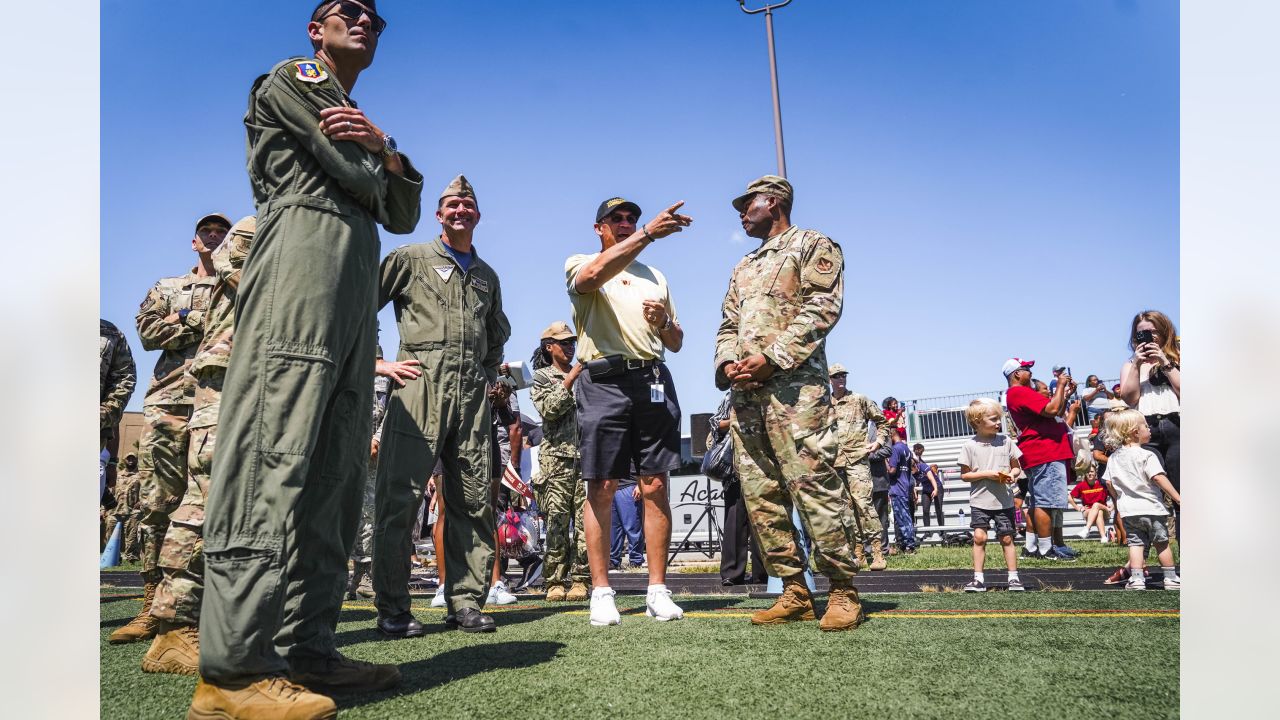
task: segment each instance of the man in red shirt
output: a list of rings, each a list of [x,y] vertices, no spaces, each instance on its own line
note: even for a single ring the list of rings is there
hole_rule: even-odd
[[[1022,467],[1029,477],[1027,497],[1032,508],[1032,520],[1037,538],[1035,557],[1059,560],[1075,560],[1074,554],[1063,542],[1061,529],[1062,511],[1069,506],[1067,487],[1068,464],[1074,457],[1069,426],[1057,420],[1076,385],[1064,370],[1050,398],[1046,398],[1031,387],[1031,368],[1035,362],[1012,358],[1003,363],[1002,371],[1008,383],[1006,404],[1014,422],[1020,430],[1018,446],[1023,454]]]

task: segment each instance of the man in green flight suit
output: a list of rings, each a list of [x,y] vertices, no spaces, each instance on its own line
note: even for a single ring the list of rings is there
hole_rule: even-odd
[[[408,374],[408,382],[393,389],[384,420],[375,496],[373,575],[378,631],[390,638],[417,637],[426,631],[411,613],[408,586],[410,562],[405,550],[430,470],[442,459],[444,474],[438,488],[444,502],[447,623],[469,632],[494,631],[493,618],[482,613],[495,555],[495,525],[491,495],[492,434],[490,405],[510,328],[502,309],[499,276],[476,253],[472,239],[481,215],[472,186],[461,174],[442,191],[436,215],[444,231],[435,241],[401,246],[383,259],[377,307],[393,301],[400,338],[399,362],[421,368]]]
[[[378,224],[396,235],[413,232],[420,215],[421,176],[391,140],[348,96],[361,72],[372,63],[384,22],[372,0],[318,3],[306,27],[316,55],[285,60],[254,82],[245,116],[248,167],[257,213],[257,235],[242,272],[237,303],[235,351],[228,367],[204,528],[205,589],[200,618],[200,674],[189,718],[334,718],[337,705],[322,692],[368,692],[398,684],[398,668],[349,660],[336,651],[335,629],[359,518],[368,451],[376,336]]]

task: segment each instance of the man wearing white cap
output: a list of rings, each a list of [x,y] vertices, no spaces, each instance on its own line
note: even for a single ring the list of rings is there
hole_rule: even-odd
[[[1054,546],[1052,536],[1056,533],[1060,535],[1061,513],[1069,504],[1067,497],[1068,465],[1074,457],[1069,426],[1057,420],[1076,385],[1064,370],[1051,397],[1046,398],[1031,387],[1033,361],[1010,358],[1001,367],[1008,384],[1006,403],[1013,421],[1019,429],[1018,446],[1023,455],[1020,463],[1029,477],[1027,501],[1032,507],[1031,519],[1037,538],[1036,558],[1073,561],[1074,556],[1059,544]]]

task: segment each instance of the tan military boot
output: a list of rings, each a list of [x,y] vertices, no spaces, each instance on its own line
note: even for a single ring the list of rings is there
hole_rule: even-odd
[[[399,684],[401,676],[397,665],[379,664],[351,659],[336,653],[329,657],[288,658],[289,676],[292,681],[312,691],[329,694],[340,693],[361,693],[387,690]]]
[[[868,568],[873,571],[881,571],[887,568],[887,563],[884,557],[883,552],[881,539],[877,537],[872,542],[872,561]]]
[[[812,597],[802,579],[784,580],[782,593],[770,608],[758,611],[751,616],[751,623],[755,625],[769,625],[800,621],[811,621],[816,619]]]
[[[827,607],[819,624],[820,630],[825,631],[838,631],[855,629],[862,623],[864,617],[857,590],[847,582],[841,583],[833,583],[829,591]]]
[[[192,625],[172,625],[168,623],[161,623],[149,649],[142,661],[142,671],[150,673],[168,673],[194,676],[198,674],[199,645],[198,628]]]
[[[863,547],[861,542],[856,542],[854,545],[854,558],[857,569],[862,569],[866,567],[864,552]]]
[[[156,634],[158,622],[150,613],[158,583],[147,582],[144,589],[143,605],[139,614],[125,625],[114,631],[109,638],[110,644],[119,644],[130,643],[153,638]]]
[[[545,600],[551,602],[560,602],[566,600],[566,590],[563,584],[559,583],[555,583],[547,589]]]
[[[574,581],[563,599],[572,602],[579,602],[586,601],[590,595],[590,589],[586,584],[580,581]]]
[[[197,684],[187,716],[188,720],[333,720],[337,715],[337,706],[331,698],[310,691],[279,674],[254,680],[225,685],[218,685],[201,679]]]

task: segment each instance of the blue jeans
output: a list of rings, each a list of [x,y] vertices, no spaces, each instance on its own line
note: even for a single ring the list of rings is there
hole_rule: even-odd
[[[898,545],[905,550],[915,550],[917,545],[909,497],[896,495],[891,493],[890,498],[894,517],[895,533]]]
[[[634,567],[644,564],[644,546],[643,527],[637,501],[631,499],[635,486],[619,487],[615,493],[612,504],[610,567],[620,566],[622,560],[624,545],[629,545],[629,561]]]

